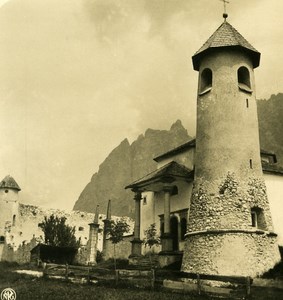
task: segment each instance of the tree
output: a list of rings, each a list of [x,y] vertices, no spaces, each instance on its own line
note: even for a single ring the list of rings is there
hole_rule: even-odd
[[[149,255],[151,267],[152,267],[152,251],[151,251],[153,246],[161,244],[160,243],[160,238],[157,234],[156,224],[154,223],[150,225],[148,229],[144,231],[145,237],[143,240],[143,242],[147,248],[147,245],[150,249]]]
[[[59,217],[52,214],[48,219],[45,215],[43,223],[39,223],[39,227],[41,228],[44,233],[45,237],[45,242],[47,245],[65,247],[79,247],[80,242],[76,240],[75,233],[75,227],[72,227],[66,224],[66,217]]]
[[[108,232],[110,241],[112,242],[114,249],[114,265],[116,271],[116,244],[117,244],[123,240],[124,236],[125,233],[129,232],[130,228],[129,226],[123,218],[115,221],[111,219],[109,231]]]

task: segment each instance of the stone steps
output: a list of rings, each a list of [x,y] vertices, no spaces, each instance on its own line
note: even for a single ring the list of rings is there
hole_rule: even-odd
[[[158,257],[157,255],[153,255],[151,258],[151,261],[149,256],[143,256],[134,258],[136,259],[131,260],[131,268],[134,269],[149,269],[154,268],[158,266]]]

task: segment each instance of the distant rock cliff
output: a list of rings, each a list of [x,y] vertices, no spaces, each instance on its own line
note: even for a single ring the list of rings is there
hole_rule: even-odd
[[[260,143],[262,149],[274,152],[277,156],[278,162],[283,168],[283,93],[276,94],[278,95],[273,95],[267,100],[259,100],[257,103],[259,123]]]
[[[170,131],[164,130],[156,130],[150,129],[146,130],[145,134],[140,136],[130,145],[126,138],[119,146],[114,149],[99,167],[99,171],[92,176],[91,180],[86,186],[79,197],[74,206],[74,210],[78,210],[90,212],[94,212],[96,205],[100,204],[100,213],[106,213],[107,199],[112,199],[112,215],[121,215],[133,216],[134,201],[132,192],[123,188],[133,181],[138,179],[156,169],[156,164],[153,160],[154,157],[167,151],[191,139],[181,122],[179,120],[171,126]]]

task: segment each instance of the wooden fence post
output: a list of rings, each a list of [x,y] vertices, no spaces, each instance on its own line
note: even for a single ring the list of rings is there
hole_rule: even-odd
[[[90,265],[88,265],[88,270],[87,279],[87,283],[90,284]]]
[[[155,270],[154,269],[150,270],[152,271],[151,286],[152,289],[156,288],[155,287]]]
[[[66,262],[66,268],[65,275],[65,279],[68,280],[68,275],[69,271],[68,268],[69,270],[68,265]]]
[[[115,277],[116,287],[118,285],[119,277],[119,270],[115,270]]]
[[[45,262],[42,264],[43,268],[43,277],[47,277],[47,264]]]
[[[201,293],[201,285],[200,276],[201,275],[197,274],[197,289],[199,296]]]
[[[248,275],[248,277],[246,277],[246,295],[249,296],[251,292],[251,279]]]

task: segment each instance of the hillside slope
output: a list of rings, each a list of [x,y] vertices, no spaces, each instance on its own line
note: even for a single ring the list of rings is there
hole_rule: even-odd
[[[275,152],[277,156],[278,162],[283,167],[283,93],[276,94],[278,95],[273,95],[267,100],[259,100],[257,104],[258,110],[259,126],[260,140],[261,148],[265,150]]]

